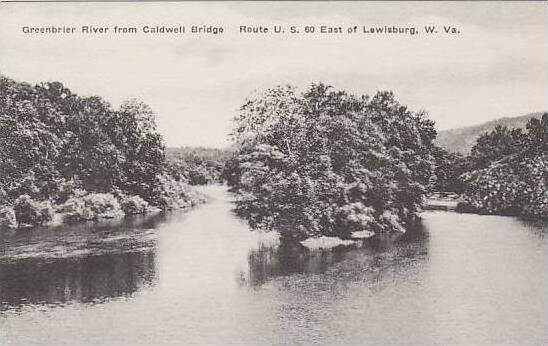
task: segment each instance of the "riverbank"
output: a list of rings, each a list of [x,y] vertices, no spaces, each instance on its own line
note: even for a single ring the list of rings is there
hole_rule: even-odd
[[[423,206],[423,210],[433,210],[452,211],[456,211],[458,205],[462,200],[461,196],[455,193],[447,192],[434,192],[429,195],[425,198]]]
[[[35,201],[27,195],[20,196],[11,206],[0,206],[0,231],[30,228],[37,226],[58,226],[64,224],[71,224],[83,222],[91,222],[109,219],[117,219],[133,215],[153,214],[168,210],[185,210],[206,202],[206,196],[194,189],[187,187],[184,194],[169,197],[169,202],[161,207],[151,205],[139,196],[116,195],[109,193],[81,193],[67,199],[64,203],[55,204],[48,201]]]

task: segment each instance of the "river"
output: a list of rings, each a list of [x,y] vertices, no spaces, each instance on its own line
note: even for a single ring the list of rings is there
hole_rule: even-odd
[[[469,215],[438,211],[424,212],[422,228],[402,236],[369,239],[361,246],[312,251],[280,243],[274,235],[250,231],[246,223],[231,212],[231,197],[223,186],[209,186],[202,189],[209,197],[208,203],[187,212],[176,212],[95,223],[8,232],[0,235],[0,345],[158,344],[395,344],[399,345],[496,344],[536,345],[546,344],[545,286],[547,251],[547,226],[506,217]]]

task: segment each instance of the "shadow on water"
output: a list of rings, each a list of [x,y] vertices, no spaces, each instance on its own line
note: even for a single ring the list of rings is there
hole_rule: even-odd
[[[27,259],[13,263],[0,265],[0,310],[13,310],[28,304],[37,305],[47,304],[62,305],[71,302],[93,303],[102,302],[112,298],[130,295],[143,286],[151,285],[155,279],[155,255],[153,251],[147,252],[133,252],[118,254],[107,254],[77,258],[63,258],[47,261],[36,259]]]
[[[340,246],[330,249],[309,249],[296,242],[282,240],[275,244],[262,244],[257,248],[250,250],[248,258],[248,274],[240,273],[241,284],[253,287],[259,287],[274,278],[298,274],[321,274],[333,268],[336,264],[341,263],[343,268],[345,262],[356,264],[364,271],[377,271],[390,266],[401,265],[417,260],[427,259],[429,234],[421,224],[405,233],[378,235],[349,246]]]
[[[165,219],[166,215],[159,214],[150,216],[141,216],[101,222],[17,230],[17,232],[5,233],[0,236],[0,311],[19,309],[27,305],[62,305],[74,302],[89,303],[100,303],[112,298],[129,296],[143,287],[153,285],[157,279],[156,268],[156,235],[154,231]]]

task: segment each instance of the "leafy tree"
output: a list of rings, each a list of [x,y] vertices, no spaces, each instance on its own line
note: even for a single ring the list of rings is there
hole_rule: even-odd
[[[277,87],[248,100],[242,107],[236,120],[233,134],[238,150],[236,156],[227,163],[229,182],[240,197],[237,210],[248,219],[253,226],[278,229],[284,236],[293,237],[313,236],[322,234],[348,237],[352,231],[366,228],[381,231],[401,229],[416,218],[434,167],[432,152],[435,133],[432,122],[426,119],[424,114],[412,112],[397,102],[391,92],[381,92],[371,98],[364,96],[357,97],[322,84],[315,84],[300,95],[291,86]]]
[[[499,160],[506,156],[513,154],[519,151],[526,141],[526,136],[520,128],[509,129],[505,126],[498,125],[492,132],[485,133],[480,136],[471,151],[471,159],[476,168],[485,168],[492,162]]]
[[[26,84],[20,84],[1,76],[0,81],[0,149],[0,185],[3,197],[9,201],[13,201],[19,196],[25,194],[41,197],[48,195],[55,181],[59,179],[59,171],[50,163],[58,158],[62,141],[58,134],[50,131],[49,124],[56,123],[60,117],[51,103],[41,98],[34,88]]]
[[[154,114],[149,106],[137,100],[133,99],[122,104],[119,112],[114,113],[110,120],[109,127],[114,130],[112,134],[116,147],[120,149],[125,159],[121,164],[121,173],[115,183],[121,190],[127,193],[141,196],[153,203],[159,196],[150,194],[160,183],[158,176],[165,171],[165,149],[161,136],[157,131]]]
[[[526,141],[526,146],[529,153],[544,153],[548,152],[548,113],[544,113],[540,120],[535,118],[531,119],[526,126],[527,132]]]
[[[461,177],[463,173],[468,172],[471,168],[471,164],[469,159],[458,153],[451,153],[440,147],[435,147],[433,154],[436,163],[435,174],[435,180],[432,186],[432,191],[443,192],[451,192],[459,194],[463,192],[465,188],[465,184]]]

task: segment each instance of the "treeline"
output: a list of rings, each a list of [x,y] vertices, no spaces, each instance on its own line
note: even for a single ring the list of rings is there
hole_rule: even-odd
[[[117,110],[99,96],[80,97],[58,82],[44,83],[34,86],[0,77],[0,228],[48,223],[57,215],[66,221],[90,220],[162,209],[185,208],[202,200],[189,186],[227,182],[238,197],[235,209],[255,227],[278,230],[283,236],[297,238],[324,235],[348,238],[356,231],[384,232],[404,229],[416,221],[425,196],[434,191],[454,192],[462,196],[461,211],[546,218],[548,214],[547,185],[548,158],[547,137],[548,115],[530,120],[525,130],[500,126],[480,137],[468,156],[449,152],[432,144],[436,134],[433,123],[421,112],[414,112],[399,103],[391,92],[379,92],[372,97],[352,94],[315,83],[302,93],[289,86],[270,89],[247,100],[241,108],[232,134],[234,146],[227,149],[217,149],[185,147],[166,149],[156,128],[154,112],[145,104],[135,99],[124,102]]]
[[[224,179],[223,175],[225,164],[229,158],[233,155],[234,149],[230,148],[224,149],[197,147],[181,147],[177,148],[167,148],[167,153],[168,169],[173,176],[177,176],[185,180],[192,185],[202,185],[218,183],[222,183]]]
[[[153,208],[167,209],[187,206],[197,203],[199,199],[189,188],[187,184],[171,174],[167,168],[164,144],[156,128],[154,113],[147,105],[137,100],[129,100],[116,109],[98,96],[80,97],[58,82],[49,82],[33,86],[0,76],[0,226],[13,227],[24,224],[41,224],[51,221],[55,214],[60,214],[66,220],[85,220],[122,215],[126,213],[142,213]]]
[[[373,97],[353,95],[321,84],[314,84],[303,93],[298,93],[290,86],[271,89],[250,99],[242,106],[232,135],[236,143],[237,153],[226,163],[225,176],[238,196],[237,211],[248,219],[252,226],[278,230],[284,237],[301,238],[322,235],[349,238],[353,232],[366,230],[380,232],[401,230],[416,221],[422,200],[428,191],[434,169],[434,140],[436,133],[433,124],[422,112],[414,112],[397,102],[391,92],[379,92]]]

